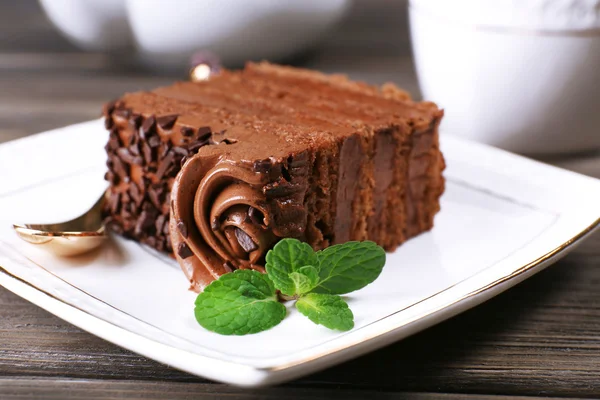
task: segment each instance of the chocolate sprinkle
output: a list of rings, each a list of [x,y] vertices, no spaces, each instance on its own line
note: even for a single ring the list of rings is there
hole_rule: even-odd
[[[189,155],[189,151],[188,150],[184,148],[179,146],[176,146],[172,148],[172,150],[173,152],[184,157],[188,156]]]
[[[194,133],[194,129],[189,127],[182,127],[180,130],[183,136],[184,136],[188,137],[193,135]]]
[[[120,118],[127,119],[129,118],[131,114],[130,110],[122,108],[120,108],[115,110],[114,109],[113,115]]]
[[[186,238],[188,237],[188,232],[187,227],[183,221],[180,221],[177,223],[177,227],[183,237]]]
[[[171,152],[169,152],[167,156],[162,160],[158,169],[156,175],[159,180],[163,178],[163,176],[168,175],[168,173],[170,173],[172,169],[175,165],[174,164],[175,153]]]
[[[258,247],[255,242],[251,239],[251,237],[242,230],[236,227],[235,231],[235,235],[238,242],[243,249],[248,253],[257,249]]]
[[[132,113],[132,114],[129,120],[129,124],[135,129],[139,129],[141,123],[143,118],[142,115],[136,113]]]
[[[118,149],[117,148],[116,152],[119,158],[123,161],[129,164],[133,164],[138,162],[135,162],[135,156],[132,155],[127,148],[122,147]]]
[[[163,184],[159,183],[154,184],[149,187],[148,191],[148,196],[153,205],[157,208],[161,208],[162,206],[162,193],[163,195],[165,188],[164,190]]]
[[[174,114],[176,115],[172,115],[162,116],[157,118],[157,122],[160,127],[165,130],[167,130],[171,129],[174,125],[178,117],[178,115]]]
[[[146,118],[142,125],[141,126],[139,131],[141,140],[142,139],[146,139],[150,137],[155,134],[156,134],[156,120],[154,116],[149,116],[151,117]]]
[[[169,152],[171,148],[172,147],[170,142],[168,141],[166,142],[164,142],[161,146],[160,159],[162,159],[166,157],[166,156]]]
[[[116,103],[116,101],[110,101],[104,105],[104,108],[103,112],[105,115],[109,115],[110,114],[114,111]]]
[[[147,142],[151,148],[155,148],[159,146],[161,142],[159,137],[157,136],[150,136],[152,137],[148,138]]]
[[[129,167],[128,165],[123,163],[120,158],[113,156],[110,161],[111,161],[113,166],[113,170],[118,174],[121,179],[125,180],[126,176],[127,178],[129,174]]]
[[[191,256],[193,256],[193,253],[186,243],[180,243],[177,250],[178,255],[183,259],[185,259]]]
[[[119,211],[121,202],[120,201],[120,197],[121,197],[119,193],[113,192],[112,194],[111,192],[108,202],[108,206],[110,210],[113,215],[118,213]]]
[[[155,212],[144,210],[140,215],[135,226],[134,233],[138,237],[142,235],[146,230],[154,225],[155,216]],[[145,205],[149,203],[145,203]]]
[[[197,140],[204,140],[208,139],[211,135],[211,128],[207,126],[202,127],[198,128],[196,135]]]
[[[143,200],[143,196],[140,190],[136,184],[134,183],[136,182],[131,182],[130,186],[128,191],[131,197],[134,201],[136,206],[139,208]]]
[[[164,224],[165,224],[166,220],[166,216],[163,214],[162,214],[158,216],[155,223],[156,232],[158,233],[162,232]]]
[[[134,143],[132,143],[128,148],[130,153],[134,155],[135,156],[139,156],[140,154],[139,148],[138,144]]]
[[[150,146],[147,141],[143,141],[142,144],[142,150],[146,164],[149,164],[155,161],[156,161],[156,151],[151,147]]]
[[[257,172],[263,173],[269,171],[271,167],[272,163],[270,159],[266,159],[264,160],[259,160],[255,161],[253,166],[256,173]]]

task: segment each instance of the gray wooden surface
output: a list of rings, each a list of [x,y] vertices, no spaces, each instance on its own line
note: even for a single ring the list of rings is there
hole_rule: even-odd
[[[213,383],[160,364],[112,345],[77,328],[0,288],[0,399],[43,398],[61,399],[158,398],[182,399],[195,398],[275,398],[290,397],[313,399],[341,398],[354,399],[378,398],[445,399],[457,397],[472,399],[516,399],[522,396],[557,397],[600,397],[600,239],[597,235],[563,261],[481,306],[415,336],[361,358],[279,387],[256,390],[246,390]],[[52,29],[33,0],[0,0],[0,142],[97,117],[102,103],[126,91],[158,86],[186,76],[161,76],[134,68],[118,67],[105,55],[79,52]],[[403,1],[379,0],[375,2],[361,2],[345,22],[319,49],[299,61],[303,65],[329,71],[344,72],[353,77],[376,83],[394,81],[415,94],[418,90],[410,54]],[[596,154],[584,158],[555,162],[592,174],[600,170]]]

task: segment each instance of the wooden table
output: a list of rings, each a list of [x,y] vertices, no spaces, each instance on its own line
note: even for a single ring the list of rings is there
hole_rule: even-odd
[[[87,333],[0,288],[0,399],[42,397],[57,399],[160,398],[278,398],[286,396],[311,399],[340,398],[356,399],[381,398],[445,399],[459,395],[464,398],[517,398],[521,396],[590,397],[600,395],[600,239],[597,235],[561,262],[485,304],[415,336],[361,358],[279,387],[256,390],[245,390],[211,382],[179,371],[124,350]],[[186,76],[162,76],[130,68],[116,67],[106,55],[80,52],[54,32],[33,0],[0,0],[0,142],[97,117],[102,103],[127,91],[158,86]],[[405,3],[379,0],[358,4],[345,22],[317,51],[299,61],[305,66],[348,73],[352,77],[375,83],[394,81],[414,93],[418,91],[410,53],[406,23]],[[565,163],[593,174],[600,169],[600,157],[593,155]]]

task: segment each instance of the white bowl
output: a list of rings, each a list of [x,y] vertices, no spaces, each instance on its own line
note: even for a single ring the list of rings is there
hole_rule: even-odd
[[[39,0],[48,16],[64,34],[85,49],[115,51],[135,45],[142,60],[154,66],[176,68],[186,66],[189,58],[195,51],[206,50],[216,53],[226,65],[242,63],[247,60],[271,59],[276,60],[289,56],[314,44],[341,18],[348,7],[350,0],[312,0],[292,1],[270,0],[46,0]]]
[[[535,154],[574,152],[600,148],[600,0],[456,0],[452,2],[429,0],[411,0],[410,11],[412,42],[421,90],[425,98],[435,101],[445,109],[444,131],[518,152]]]

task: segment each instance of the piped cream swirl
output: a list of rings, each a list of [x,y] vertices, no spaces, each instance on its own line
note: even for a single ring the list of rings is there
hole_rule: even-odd
[[[278,239],[269,227],[273,221],[267,206],[267,200],[262,189],[268,181],[268,175],[257,173],[247,168],[216,156],[210,157],[202,157],[196,156],[186,162],[176,179],[171,193],[172,199],[170,225],[171,239],[175,255],[191,284],[193,290],[199,291],[212,281],[222,275],[235,269],[254,269],[265,271],[261,265],[266,253]]]

